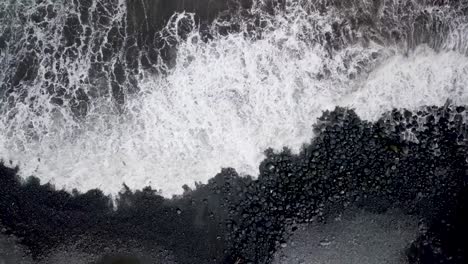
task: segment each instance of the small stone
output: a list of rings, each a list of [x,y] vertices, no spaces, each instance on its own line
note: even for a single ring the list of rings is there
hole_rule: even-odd
[[[323,247],[327,247],[331,245],[332,243],[332,242],[326,239],[325,239],[321,241],[320,240],[319,245]]]

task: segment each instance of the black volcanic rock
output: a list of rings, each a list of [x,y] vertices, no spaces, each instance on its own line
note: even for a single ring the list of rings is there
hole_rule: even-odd
[[[59,191],[49,184],[41,185],[37,178],[19,179],[15,170],[0,165],[0,220],[4,227],[4,233],[14,235],[31,253],[36,260],[44,259],[58,248],[68,244],[81,251],[98,256],[108,255],[107,260],[126,256],[138,258],[135,252],[143,252],[142,255],[173,256],[176,263],[269,263],[277,249],[287,242],[290,232],[298,225],[320,220],[351,207],[358,207],[376,214],[395,208],[407,214],[421,219],[420,237],[407,249],[408,260],[412,263],[466,263],[468,250],[465,239],[468,235],[466,207],[468,194],[467,182],[467,114],[463,108],[447,105],[443,107],[425,107],[419,111],[393,110],[374,123],[361,120],[351,109],[341,108],[325,112],[314,127],[315,137],[297,155],[286,149],[278,153],[267,149],[266,158],[260,165],[259,179],[238,176],[234,169],[224,169],[206,184],[200,184],[193,190],[185,186],[185,194],[166,200],[150,187],[134,191],[125,186],[112,205],[111,199],[97,189],[84,193]]]
[[[402,117],[401,112],[396,110],[385,116],[375,123],[371,123],[360,120],[352,110],[338,108],[332,112],[326,112],[315,127],[316,138],[297,155],[293,155],[287,150],[277,154],[270,151],[266,152],[267,158],[261,163],[259,179],[239,207],[240,219],[232,236],[234,257],[231,261],[238,259],[248,263],[268,263],[271,259],[271,255],[287,238],[287,227],[321,218],[325,215],[338,212],[351,205],[355,205],[375,212],[384,212],[391,208],[398,208],[409,214],[419,216],[429,227],[428,233],[422,234],[422,240],[433,239],[441,240],[440,246],[434,243],[428,244],[432,251],[428,251],[427,247],[413,245],[411,256],[422,256],[409,258],[416,263],[434,263],[439,260],[443,263],[465,263],[467,251],[463,239],[449,240],[458,231],[457,237],[467,237],[466,228],[460,224],[466,217],[465,212],[458,208],[466,206],[466,152],[466,132],[467,125],[462,122],[448,122],[457,114],[454,108],[427,107],[419,115],[424,121],[411,132],[418,143],[405,140],[405,132],[409,132],[403,126],[415,117],[405,110],[406,118]]]

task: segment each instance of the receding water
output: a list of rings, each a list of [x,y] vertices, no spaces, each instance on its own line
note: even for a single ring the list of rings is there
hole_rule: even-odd
[[[468,27],[465,3],[433,5],[431,1],[288,1],[273,12],[267,12],[261,3],[255,3],[247,14],[235,14],[217,19],[202,32],[191,13],[176,13],[159,36],[163,43],[174,45],[169,66],[159,57],[151,67],[144,67],[142,58],[148,51],[132,43],[126,26],[127,8],[125,1],[89,1],[89,6],[79,2],[39,1],[37,5],[24,1],[5,1],[0,4],[1,38],[0,77],[3,81],[0,123],[0,157],[12,165],[19,165],[21,176],[33,175],[67,189],[77,188],[81,190],[100,188],[108,193],[118,193],[123,182],[135,189],[149,185],[162,190],[165,196],[181,193],[183,184],[193,185],[196,181],[205,182],[223,167],[232,167],[242,173],[256,176],[265,148],[282,149],[285,145],[296,151],[313,136],[311,127],[323,110],[341,106],[352,106],[363,119],[375,120],[384,111],[401,107],[416,109],[423,105],[443,105],[448,98],[455,103],[466,103],[468,99]],[[238,29],[225,34],[221,29],[234,25]]]

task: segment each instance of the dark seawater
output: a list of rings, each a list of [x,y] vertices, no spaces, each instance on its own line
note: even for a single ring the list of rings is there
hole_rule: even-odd
[[[10,1],[0,1],[0,245],[0,264],[114,263],[354,263],[360,259],[365,263],[468,263],[468,215],[467,211],[468,187],[468,1],[431,0],[395,1],[288,0],[246,1],[228,0],[166,1],[152,0],[33,0]]]

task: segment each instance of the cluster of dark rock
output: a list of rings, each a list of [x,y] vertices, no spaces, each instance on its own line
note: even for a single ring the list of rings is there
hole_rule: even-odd
[[[224,169],[206,184],[200,184],[193,190],[184,185],[184,195],[166,199],[149,187],[136,191],[124,187],[117,197],[112,198],[95,189],[83,194],[76,192],[70,193],[58,190],[49,184],[41,185],[38,179],[33,177],[24,180],[17,176],[17,170],[0,165],[0,220],[3,227],[2,233],[15,236],[29,251],[33,258],[39,261],[58,248],[64,248],[68,245],[83,252],[103,256],[102,263],[121,255],[131,255],[138,250],[152,262],[175,263],[269,263],[277,249],[287,243],[288,236],[301,224],[322,220],[328,215],[338,213],[349,207],[357,207],[379,213],[396,208],[411,216],[420,218],[420,237],[407,248],[409,263],[464,263],[468,261],[467,225],[468,179],[467,112],[464,107],[447,105],[443,107],[427,107],[418,111],[394,110],[375,122],[362,121],[352,109],[340,108],[325,112],[314,127],[315,136],[297,155],[286,149],[278,153],[267,149],[266,158],[260,165],[259,179],[239,176],[234,169]]]
[[[256,263],[268,263],[273,252],[286,241],[288,226],[294,230],[295,225],[321,219],[325,215],[341,211],[347,207],[356,206],[377,212],[384,212],[391,208],[401,209],[407,214],[419,216],[421,220],[421,237],[408,248],[408,257],[411,263],[465,263],[467,248],[464,242],[467,230],[463,223],[468,218],[465,209],[467,190],[467,137],[466,114],[464,107],[429,107],[418,112],[402,111],[395,110],[374,123],[363,121],[351,110],[340,108],[324,114],[314,128],[316,136],[297,156],[286,150],[277,154],[267,150],[267,157],[260,166],[260,176],[245,194],[246,199],[241,201],[240,218],[236,223],[233,234],[234,248],[239,258]]]

